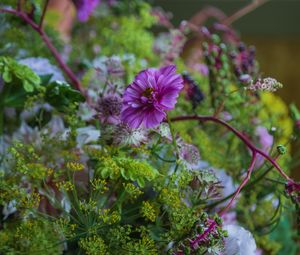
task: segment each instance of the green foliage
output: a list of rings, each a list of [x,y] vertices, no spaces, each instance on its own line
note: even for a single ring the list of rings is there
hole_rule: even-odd
[[[84,101],[84,97],[79,91],[74,89],[68,84],[64,82],[58,81],[54,81],[47,85],[46,84],[45,100],[48,102],[58,110],[61,111],[65,111],[69,108],[71,104],[76,103],[82,102]]]
[[[142,131],[143,141],[141,146],[121,145],[114,141],[123,127],[123,123],[112,124],[97,118],[99,113],[99,93],[103,96],[111,92],[121,97],[125,86],[133,81],[134,77],[139,71],[148,67],[155,67],[168,61],[152,51],[156,34],[151,30],[157,22],[148,3],[137,0],[124,0],[109,8],[103,2],[88,22],[75,25],[70,40],[72,51],[66,60],[79,77],[83,77],[83,84],[87,92],[84,96],[65,82],[51,81],[51,75],[38,76],[29,68],[18,63],[17,59],[35,56],[44,57],[53,62],[53,57],[37,33],[16,16],[0,14],[0,55],[0,74],[4,83],[0,96],[0,128],[1,132],[0,165],[0,205],[6,210],[12,201],[17,212],[11,211],[1,223],[0,238],[0,253],[13,255],[24,254],[99,254],[124,255],[141,254],[150,255],[167,253],[166,249],[171,242],[170,254],[177,253],[183,246],[185,254],[217,254],[223,249],[223,239],[227,234],[221,229],[222,219],[213,215],[226,201],[222,200],[222,185],[212,169],[221,168],[232,177],[232,183],[240,183],[245,170],[249,165],[251,156],[246,146],[230,131],[213,123],[193,121],[173,124],[176,142],[172,141],[168,126]],[[273,94],[253,93],[243,90],[243,86],[234,75],[231,51],[238,53],[237,47],[224,42],[221,36],[213,35],[210,42],[221,48],[220,67],[215,66],[216,51],[205,56],[210,71],[207,77],[194,68],[189,59],[178,58],[174,60],[179,74],[187,69],[206,97],[194,110],[186,84],[170,116],[199,114],[214,116],[223,119],[239,130],[258,147],[263,147],[254,129],[258,126],[266,127],[274,137],[274,143],[269,154],[275,157],[276,151],[282,155],[277,161],[289,169],[289,148],[287,144],[292,133],[292,122],[285,104]],[[292,227],[290,221],[279,221],[287,201],[282,195],[284,188],[276,173],[265,160],[260,168],[253,171],[249,185],[243,188],[243,193],[233,209],[237,214],[237,220],[254,234],[258,245],[267,254],[288,253],[295,254],[295,242],[278,239],[276,232],[270,237],[269,233],[278,227],[287,233]],[[191,167],[184,164],[176,152],[189,143],[199,148],[201,159],[198,165]],[[58,50],[62,49],[57,33],[46,25],[56,26],[55,12],[49,13],[44,28]],[[38,23],[44,1],[27,0],[23,7]],[[204,232],[213,220],[218,224],[214,233],[210,233],[195,251],[191,251],[190,241]],[[299,110],[292,104],[291,111],[294,122],[300,118]],[[13,123],[6,124],[8,110],[13,110]],[[210,49],[207,43],[204,48],[199,44],[200,52]],[[273,205],[274,197],[279,199],[278,207]],[[284,242],[289,243],[290,249],[285,249]],[[2,2],[15,5],[16,1]],[[21,141],[13,143],[15,137]],[[78,112],[78,105],[84,109]],[[287,238],[295,238],[291,233]],[[24,124],[20,129],[19,122]],[[86,117],[85,112],[92,116]]]
[[[62,254],[63,246],[60,242],[60,234],[49,221],[40,219],[30,219],[30,218],[21,222],[7,223],[4,226],[0,231],[0,250],[1,254],[13,255],[24,254],[34,254],[57,255]]]
[[[150,62],[156,61],[156,57],[152,50],[154,39],[152,32],[147,30],[156,23],[156,19],[151,14],[151,9],[149,5],[144,2],[137,7],[138,10],[134,13],[118,16],[109,15],[103,16],[97,19],[93,19],[88,23],[89,29],[93,30],[96,35],[92,37],[87,33],[87,26],[81,24],[74,30],[73,39],[74,47],[77,48],[83,38],[90,37],[87,43],[85,40],[88,49],[92,49],[96,47],[100,47],[101,55],[111,56],[116,54],[116,49],[118,49],[118,55],[123,56],[132,54],[139,59],[145,59]],[[88,57],[95,56],[95,52],[87,51]],[[73,57],[77,59],[79,51],[83,55],[84,53],[78,49]],[[80,58],[83,59],[87,56],[81,55]]]
[[[2,76],[3,80],[7,83],[11,83],[15,80],[22,83],[23,87],[26,92],[32,92],[40,86],[41,81],[39,76],[38,76],[28,67],[19,63],[13,59],[8,57],[0,57],[0,73]]]
[[[105,255],[109,254],[108,249],[108,248],[105,244],[102,238],[96,236],[93,236],[89,237],[80,239],[79,244],[80,247],[85,251],[87,255],[96,255],[101,254]]]
[[[144,187],[146,181],[153,181],[160,173],[155,169],[148,163],[145,161],[136,160],[131,158],[119,157],[113,157],[115,158],[107,157],[101,157],[97,166],[97,171],[102,178],[107,178],[116,179],[120,177],[124,178],[125,180],[136,181],[140,187]]]

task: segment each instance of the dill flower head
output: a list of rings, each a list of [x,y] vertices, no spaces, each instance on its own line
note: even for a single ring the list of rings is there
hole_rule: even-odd
[[[123,99],[123,105],[121,113],[121,120],[132,128],[137,128],[142,125],[148,128],[154,127],[161,123],[166,116],[165,112],[174,108],[179,93],[183,87],[183,81],[181,76],[176,73],[176,65],[170,65],[157,69],[152,68],[141,71],[135,78],[132,84],[129,85],[125,91]]]

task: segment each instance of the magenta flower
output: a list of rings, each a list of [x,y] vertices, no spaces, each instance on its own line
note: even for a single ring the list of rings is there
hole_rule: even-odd
[[[121,114],[121,120],[127,124],[132,128],[137,128],[142,125],[147,128],[151,128],[156,126],[161,123],[166,116],[166,111],[173,109],[176,103],[179,93],[183,87],[183,80],[180,74],[176,74],[176,65],[170,65],[157,69],[152,68],[141,71],[136,77],[134,81],[126,89],[123,98],[123,104]]]
[[[100,2],[100,0],[73,0],[77,10],[77,14],[78,20],[82,22],[86,22],[89,18],[91,14],[98,5]]]

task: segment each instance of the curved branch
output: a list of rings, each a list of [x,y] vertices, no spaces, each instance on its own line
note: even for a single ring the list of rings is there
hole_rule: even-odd
[[[245,135],[224,121],[213,116],[199,116],[195,115],[193,116],[179,116],[171,119],[171,121],[180,121],[197,120],[203,122],[209,121],[217,123],[225,127],[236,135],[252,152],[257,152],[255,153],[259,154],[271,163],[284,178],[289,181],[294,183],[294,182],[281,168],[277,162],[266,153],[260,149],[255,146]]]
[[[20,17],[23,21],[31,26],[33,30],[35,30],[40,36],[46,45],[53,55],[57,62],[60,67],[73,84],[73,86],[83,94],[84,94],[84,90],[76,76],[70,68],[66,65],[57,49],[55,48],[50,39],[41,27],[37,24],[25,13],[24,12],[12,9],[0,9],[0,13],[6,13],[14,15]]]
[[[252,157],[250,165],[247,171],[247,175],[246,176],[242,182],[234,193],[233,197],[232,197],[227,205],[223,208],[219,214],[222,216],[226,213],[233,203],[237,196],[238,196],[242,189],[248,182],[249,181],[254,168],[256,160],[257,160],[257,153],[254,151],[252,151]]]
[[[230,25],[237,20],[251,12],[260,6],[264,4],[270,0],[253,0],[252,2],[241,9],[234,13],[230,16],[224,19],[223,20],[221,23],[228,26]]]

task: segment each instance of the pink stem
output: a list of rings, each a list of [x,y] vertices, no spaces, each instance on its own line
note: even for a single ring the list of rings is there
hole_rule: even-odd
[[[12,9],[0,9],[0,13],[7,13],[12,14],[19,17],[28,24],[39,34],[46,45],[51,52],[58,63],[60,67],[69,78],[72,83],[76,89],[80,91],[83,95],[84,94],[84,90],[81,85],[79,81],[71,69],[66,65],[57,49],[55,48],[50,39],[41,27],[34,22],[26,13]]]
[[[236,12],[232,15],[229,17],[226,18],[221,22],[226,25],[230,25],[237,20],[251,12],[260,6],[264,4],[270,0],[253,0],[252,2]]]
[[[194,120],[198,120],[203,122],[207,121],[211,121],[222,125],[235,134],[240,140],[244,142],[244,144],[253,152],[257,152],[255,153],[259,154],[269,161],[278,171],[284,178],[293,183],[295,182],[287,175],[284,172],[276,161],[263,151],[255,146],[245,135],[224,121],[213,116],[199,116],[195,115],[193,116],[179,116],[171,119],[171,121],[181,121]]]
[[[251,174],[253,171],[257,157],[257,153],[254,151],[252,151],[252,157],[250,165],[247,171],[247,175],[246,176],[235,192],[234,195],[229,202],[219,213],[219,214],[221,217],[229,210],[237,196],[238,196],[242,189],[247,183],[250,179]],[[190,241],[191,248],[194,250],[195,250],[201,241],[217,226],[217,224],[214,220],[205,231],[201,234],[197,236],[194,240]]]
[[[250,177],[253,171],[257,157],[257,155],[255,151],[252,152],[252,157],[250,165],[247,171],[247,175],[246,176],[235,192],[233,196],[230,200],[228,204],[227,204],[225,208],[223,208],[219,214],[221,216],[223,216],[228,210],[232,205],[234,201],[241,191],[243,187],[247,184],[250,179]]]

